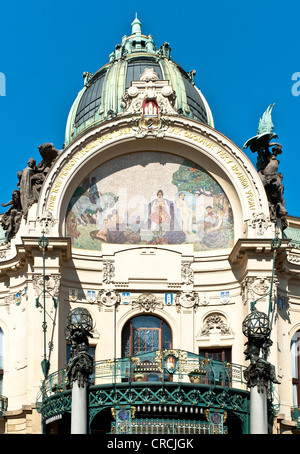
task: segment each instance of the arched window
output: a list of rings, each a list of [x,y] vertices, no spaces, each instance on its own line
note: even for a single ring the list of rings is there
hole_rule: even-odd
[[[293,388],[293,405],[297,407],[300,403],[300,329],[294,335],[291,342],[291,368]]]
[[[122,357],[128,357],[145,353],[161,349],[170,349],[172,346],[172,336],[170,327],[161,319],[152,315],[140,315],[142,316],[137,316],[128,321],[124,327],[122,333]]]

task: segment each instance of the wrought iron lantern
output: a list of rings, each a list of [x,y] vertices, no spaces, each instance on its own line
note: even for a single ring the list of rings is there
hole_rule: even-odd
[[[262,340],[268,338],[271,331],[269,317],[263,312],[261,312],[255,309],[251,313],[247,315],[242,324],[242,330],[244,335],[248,338],[256,338]]]
[[[46,250],[49,244],[49,240],[48,238],[44,236],[44,232],[41,233],[43,233],[41,237],[39,239],[38,243],[41,248],[43,251]]]
[[[70,360],[67,366],[67,370],[68,386],[72,386],[73,381],[77,381],[79,386],[83,387],[88,381],[88,377],[93,371],[93,357],[88,353],[89,349],[89,343],[88,338],[93,337],[91,332],[93,329],[93,321],[91,315],[87,309],[79,307],[72,310],[67,317],[66,336],[71,345],[70,354]]]
[[[66,330],[67,333],[71,333],[78,330],[83,331],[87,333],[91,332],[93,328],[93,322],[92,317],[90,313],[87,309],[79,307],[72,310],[71,311],[67,317]]]

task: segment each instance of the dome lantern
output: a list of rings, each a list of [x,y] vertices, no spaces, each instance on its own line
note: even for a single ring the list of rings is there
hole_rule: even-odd
[[[132,32],[130,36],[123,36],[121,43],[116,45],[114,50],[109,56],[109,62],[95,73],[88,72],[84,73],[84,86],[78,95],[70,111],[67,123],[64,147],[68,146],[71,142],[85,131],[104,121],[127,114],[122,101],[125,94],[131,86],[133,81],[138,81],[140,77],[148,68],[152,69],[157,73],[160,80],[169,82],[176,96],[176,101],[174,107],[176,114],[191,118],[214,127],[213,117],[207,101],[194,82],[194,71],[187,72],[171,59],[171,49],[168,42],[164,42],[157,50],[152,35],[142,34],[140,21],[136,16],[131,25]]]
[[[132,34],[141,34],[141,23],[137,17],[137,12],[136,15],[135,19],[132,23],[131,25],[132,29]]]

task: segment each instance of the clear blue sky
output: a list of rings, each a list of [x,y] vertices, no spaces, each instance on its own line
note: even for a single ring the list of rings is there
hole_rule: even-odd
[[[25,167],[30,156],[41,162],[38,146],[45,142],[52,142],[56,148],[62,149],[68,112],[78,92],[83,86],[82,72],[95,72],[108,61],[108,57],[125,34],[129,36],[136,11],[142,24],[142,33],[153,35],[156,47],[168,40],[172,49],[171,57],[187,71],[196,70],[195,83],[202,91],[211,107],[216,129],[222,132],[242,148],[247,139],[255,135],[259,118],[270,103],[275,103],[272,117],[278,139],[283,148],[279,168],[284,177],[286,207],[290,215],[300,216],[297,193],[299,186],[299,144],[300,96],[292,95],[293,74],[300,71],[299,46],[299,30],[300,2],[292,0],[285,2],[274,0],[228,1],[218,0],[187,2],[178,1],[148,2],[116,0],[112,2],[65,0],[47,2],[18,0],[1,4],[1,30],[0,73],[4,74],[6,82],[6,96],[0,96],[0,145],[2,160],[0,168],[1,186],[0,202],[8,202],[17,183],[17,173]],[[255,164],[257,157],[247,150],[246,153]]]

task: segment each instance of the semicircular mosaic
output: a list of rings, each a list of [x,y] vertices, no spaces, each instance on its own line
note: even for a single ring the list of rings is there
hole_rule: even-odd
[[[198,165],[186,159],[171,154],[156,152],[139,152],[112,159],[93,170],[80,184],[75,191],[69,203],[66,216],[66,235],[71,237],[73,247],[85,249],[100,250],[103,243],[118,244],[152,245],[175,244],[193,244],[195,251],[230,248],[234,243],[233,215],[230,203],[222,188],[212,176]]]

